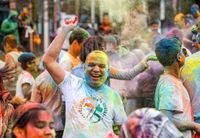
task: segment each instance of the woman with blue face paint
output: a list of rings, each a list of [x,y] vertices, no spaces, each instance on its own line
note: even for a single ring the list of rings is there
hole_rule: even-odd
[[[107,132],[112,131],[112,127],[114,124],[119,126],[126,120],[126,116],[121,99],[118,93],[111,89],[111,88],[104,84],[107,78],[108,66],[108,57],[104,52],[100,51],[94,51],[87,56],[84,69],[85,75],[84,79],[79,78],[64,70],[62,68],[57,62],[57,58],[62,48],[63,43],[68,32],[72,29],[77,25],[77,21],[74,19],[66,19],[69,20],[66,24],[62,26],[62,31],[56,37],[51,44],[44,56],[43,60],[47,70],[50,74],[54,80],[59,86],[63,94],[65,101],[66,113],[66,123],[64,131],[63,138],[72,137],[86,137],[91,138],[95,137],[97,138],[101,138],[106,136]]]

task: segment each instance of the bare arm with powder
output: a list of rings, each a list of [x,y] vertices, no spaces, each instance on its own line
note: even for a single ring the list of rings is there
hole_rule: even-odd
[[[183,131],[192,130],[199,134],[200,134],[200,124],[196,123],[192,121],[182,121],[178,120],[173,117],[173,113],[174,114],[176,113],[171,111],[165,110],[159,110],[166,115],[175,125],[180,131]]]
[[[63,43],[64,43],[66,37],[68,32],[70,31],[77,25],[78,21],[79,20],[71,19],[66,19],[68,20],[66,24],[64,24],[61,28],[61,30],[50,45],[43,57],[43,62],[47,70],[50,74],[54,80],[57,84],[61,83],[64,79],[65,75],[66,75],[64,70],[59,64],[57,61],[57,59],[61,51]],[[76,16],[75,18],[77,18]]]

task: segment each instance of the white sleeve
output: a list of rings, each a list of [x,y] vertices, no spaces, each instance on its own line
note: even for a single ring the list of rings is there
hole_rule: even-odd
[[[30,83],[28,84],[33,85],[34,82],[32,78],[27,77],[23,77],[20,82],[21,84],[21,85],[25,83]]]

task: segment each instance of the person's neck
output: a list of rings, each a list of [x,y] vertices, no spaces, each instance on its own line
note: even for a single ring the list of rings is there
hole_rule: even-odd
[[[72,57],[77,58],[77,56],[73,51],[71,48],[68,50],[68,52]]]
[[[17,48],[13,48],[13,49],[7,52],[7,53],[12,52],[18,52],[18,49]]]
[[[32,74],[32,70],[30,68],[26,68],[25,70],[24,68],[24,71],[29,72],[31,74]]]
[[[97,91],[100,89],[103,89],[101,88],[105,86],[105,84],[103,84],[97,87],[98,86],[94,86],[89,83],[90,82],[85,81],[85,84],[89,86],[91,88]]]
[[[168,74],[174,76],[176,78],[180,79],[180,67],[179,69],[178,65],[170,65],[172,66],[168,66],[164,67],[164,74]]]

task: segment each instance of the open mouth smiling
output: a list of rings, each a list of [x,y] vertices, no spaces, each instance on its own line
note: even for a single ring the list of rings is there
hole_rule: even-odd
[[[103,76],[99,74],[90,74],[92,80],[97,81]]]

